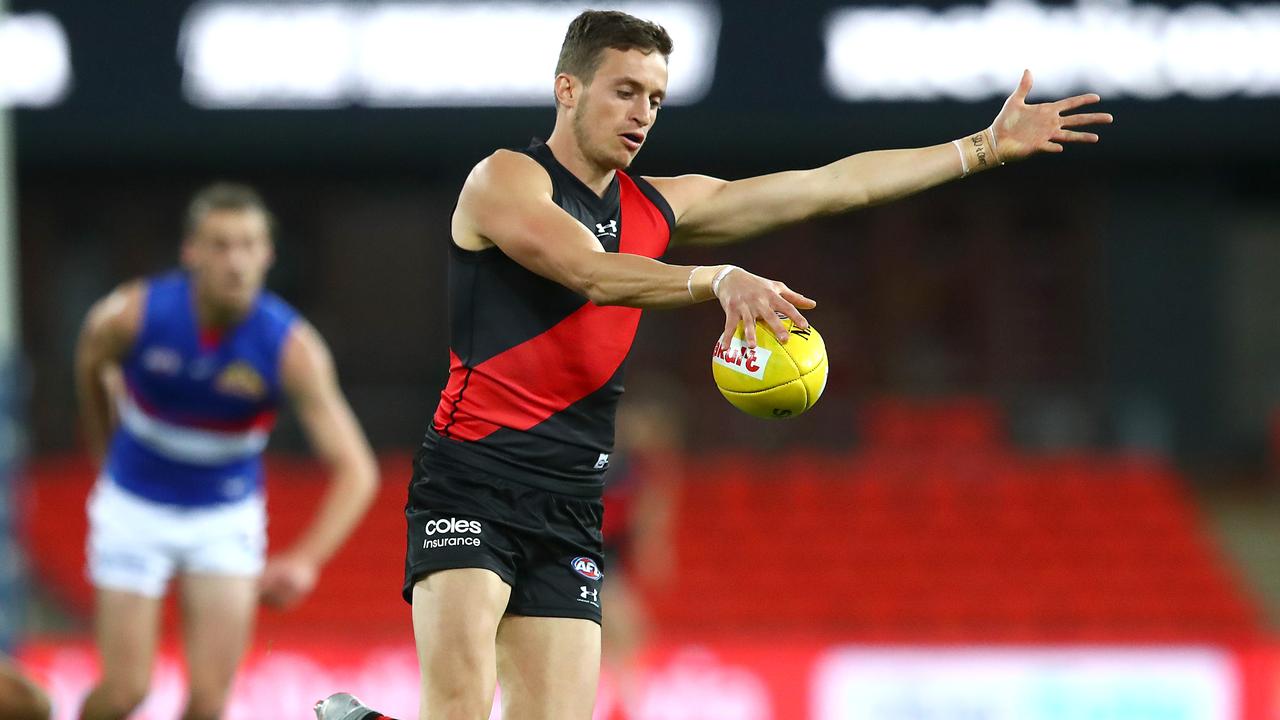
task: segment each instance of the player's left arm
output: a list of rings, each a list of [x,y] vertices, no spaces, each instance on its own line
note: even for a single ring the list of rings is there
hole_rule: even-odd
[[[274,606],[287,606],[299,600],[314,587],[321,567],[349,536],[368,508],[376,491],[377,467],[372,451],[339,385],[331,355],[321,336],[309,323],[300,320],[289,333],[281,360],[282,383],[315,453],[331,470],[331,479],[317,512],[310,525],[291,547],[269,559],[260,581],[260,593],[264,601]]]
[[[733,181],[697,175],[649,179],[672,206],[677,220],[673,242],[689,244],[714,244],[730,242],[818,216],[831,215],[889,202],[980,170],[1023,159],[1042,152],[1062,152],[1064,142],[1097,143],[1098,135],[1072,128],[1111,123],[1110,113],[1063,114],[1101,100],[1096,94],[1080,95],[1048,103],[1029,104],[1025,101],[1033,83],[1030,72],[1025,70],[1020,83],[989,128],[957,141],[923,148],[873,151],[856,154],[816,169],[784,172]]]

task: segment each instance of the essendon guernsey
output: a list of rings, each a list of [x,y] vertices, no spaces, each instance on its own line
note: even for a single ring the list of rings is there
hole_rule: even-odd
[[[552,490],[580,495],[598,495],[613,443],[616,405],[623,391],[623,371],[642,312],[635,308],[595,305],[578,294],[519,265],[496,247],[473,253],[450,244],[449,276],[451,345],[449,379],[424,444],[426,463],[460,465]],[[669,205],[647,181],[618,172],[602,198],[560,164],[545,144],[536,142],[524,152],[545,167],[553,184],[553,200],[592,232],[607,252],[623,252],[658,258],[665,252],[675,220]]]

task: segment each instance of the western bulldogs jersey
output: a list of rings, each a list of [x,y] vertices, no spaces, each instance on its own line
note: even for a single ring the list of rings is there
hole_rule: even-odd
[[[154,502],[186,506],[204,506],[240,500],[259,492],[262,482],[261,455],[274,422],[281,393],[279,370],[282,347],[298,314],[277,296],[263,291],[246,317],[220,337],[203,336],[197,322],[191,279],[182,271],[149,279],[141,330],[122,367],[126,389],[118,404],[120,423],[110,443],[105,471],[118,486]]]
[[[450,374],[424,445],[428,462],[448,461],[560,492],[598,496],[613,444],[616,406],[623,391],[623,371],[642,312],[636,308],[595,305],[574,291],[529,271],[495,247],[471,252],[450,243]],[[666,250],[675,219],[669,204],[646,180],[619,172],[601,198],[558,162],[547,145],[537,142],[524,151],[547,171],[552,181],[554,202],[588,228],[607,250],[659,258]]]

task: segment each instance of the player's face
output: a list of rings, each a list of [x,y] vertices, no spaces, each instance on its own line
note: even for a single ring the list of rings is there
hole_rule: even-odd
[[[573,126],[577,143],[587,157],[601,166],[621,169],[629,166],[642,146],[657,117],[659,108],[665,96],[668,77],[667,60],[658,52],[645,53],[639,50],[606,49],[601,63],[590,84],[583,88],[581,99],[574,111]]]
[[[263,287],[266,274],[274,259],[274,255],[268,220],[262,212],[252,209],[240,210],[214,210],[207,213],[183,246],[183,264],[192,274],[203,297],[219,306],[229,309],[244,309],[249,307]]]

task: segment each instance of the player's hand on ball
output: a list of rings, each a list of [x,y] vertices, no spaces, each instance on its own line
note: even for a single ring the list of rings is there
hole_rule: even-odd
[[[263,603],[276,608],[286,608],[295,604],[312,591],[318,581],[319,569],[317,564],[309,560],[294,555],[282,554],[269,558],[259,581],[259,595]]]
[[[1075,96],[1048,103],[1026,104],[1026,98],[1033,84],[1030,70],[1024,70],[1020,83],[1004,105],[991,127],[995,136],[995,151],[1002,163],[1023,159],[1039,152],[1063,152],[1062,143],[1074,142],[1095,143],[1100,139],[1095,133],[1070,129],[1084,126],[1108,124],[1114,120],[1109,113],[1087,113],[1064,115],[1068,111],[1099,102],[1101,97],[1092,93]]]
[[[768,326],[780,343],[785,343],[790,333],[779,317],[779,313],[790,319],[801,329],[809,328],[809,324],[799,310],[816,308],[816,302],[790,289],[783,283],[758,276],[736,267],[724,277],[719,286],[717,296],[725,312],[726,320],[721,342],[725,347],[729,345],[738,327],[744,327],[743,339],[749,348],[757,347],[756,321],[760,320]]]

